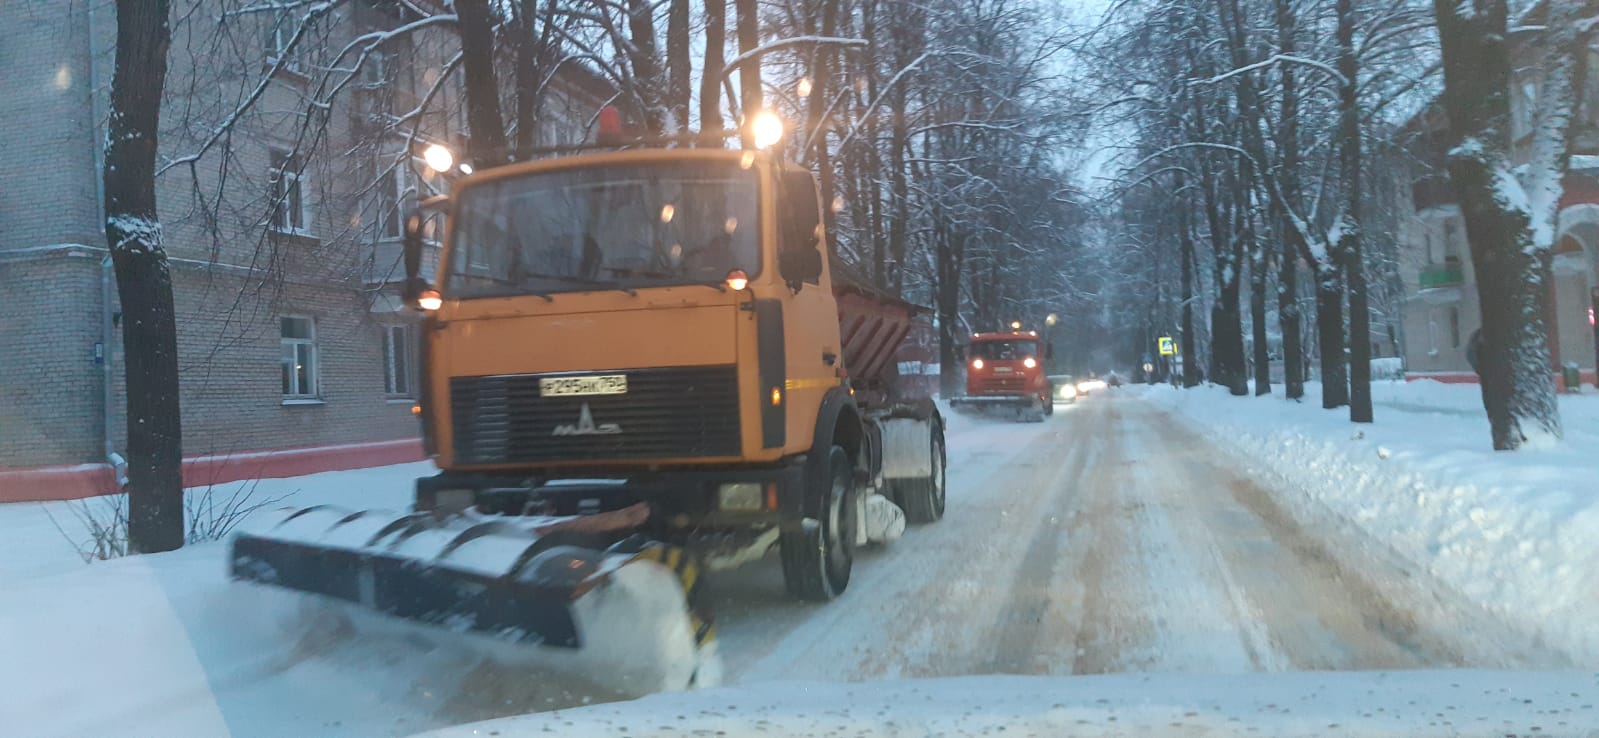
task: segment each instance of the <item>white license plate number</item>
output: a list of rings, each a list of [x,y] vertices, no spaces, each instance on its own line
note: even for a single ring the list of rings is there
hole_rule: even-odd
[[[541,378],[539,382],[540,395],[544,397],[605,395],[627,394],[627,375],[601,375],[596,376]]]
[[[996,373],[1012,373],[1013,370],[1009,367],[996,367],[995,370]]]

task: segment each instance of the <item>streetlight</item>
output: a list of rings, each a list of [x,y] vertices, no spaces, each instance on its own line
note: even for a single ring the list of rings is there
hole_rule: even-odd
[[[429,168],[438,173],[445,173],[449,172],[454,163],[453,154],[448,148],[439,144],[431,144],[423,152],[423,160]]]
[[[763,110],[756,113],[751,120],[751,132],[753,142],[757,148],[766,149],[777,143],[783,137],[784,127],[781,118],[773,112],[768,110]]]
[[[1055,326],[1059,321],[1058,314],[1052,313],[1047,316],[1045,320],[1046,326],[1051,327]]]

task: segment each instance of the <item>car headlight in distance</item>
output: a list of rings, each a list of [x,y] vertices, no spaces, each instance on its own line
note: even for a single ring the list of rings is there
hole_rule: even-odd
[[[724,510],[749,511],[758,511],[763,508],[762,491],[761,484],[754,482],[723,483],[718,489],[718,508]]]
[[[1077,388],[1069,384],[1064,384],[1059,387],[1057,393],[1060,398],[1065,399],[1073,399],[1077,394]]]

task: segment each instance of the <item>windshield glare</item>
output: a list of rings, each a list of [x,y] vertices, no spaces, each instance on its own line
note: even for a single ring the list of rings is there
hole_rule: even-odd
[[[1028,357],[1037,358],[1037,341],[983,341],[972,344],[971,351],[972,357],[993,361],[1018,360]]]
[[[453,297],[463,298],[571,291],[610,287],[629,288],[719,282],[734,268],[755,276],[760,267],[755,173],[730,162],[672,162],[653,164],[632,164],[559,170],[497,180],[467,188],[460,194],[452,253],[444,287]]]

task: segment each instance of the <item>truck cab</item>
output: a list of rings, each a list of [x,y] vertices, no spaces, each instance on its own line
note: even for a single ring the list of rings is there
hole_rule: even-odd
[[[966,395],[951,402],[957,406],[1001,408],[1012,409],[1021,418],[1036,422],[1053,413],[1054,394],[1045,367],[1050,347],[1033,331],[1012,330],[1007,332],[975,333],[966,349]]]
[[[660,539],[679,541],[691,535],[737,550],[782,544],[789,588],[806,599],[829,599],[847,583],[853,545],[866,541],[867,496],[891,494],[914,522],[929,522],[942,513],[942,435],[932,402],[873,403],[888,393],[867,390],[906,333],[915,308],[894,298],[834,284],[816,185],[809,170],[763,151],[659,148],[581,154],[500,166],[459,179],[443,208],[447,226],[434,282],[422,279],[420,238],[408,234],[406,298],[423,311],[423,443],[442,473],[417,481],[417,509],[551,515],[603,515]],[[840,323],[864,293],[877,331],[844,333]],[[907,437],[914,447],[909,455],[884,452]],[[907,435],[892,428],[907,422],[918,427]],[[937,504],[926,489],[937,478]]]

